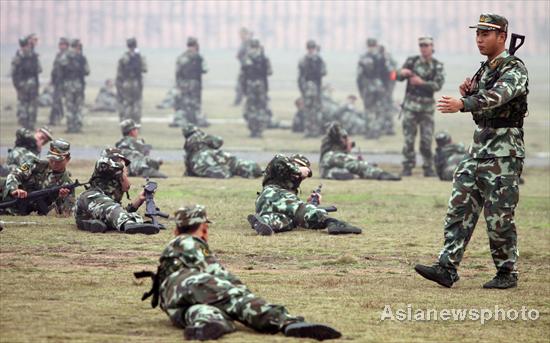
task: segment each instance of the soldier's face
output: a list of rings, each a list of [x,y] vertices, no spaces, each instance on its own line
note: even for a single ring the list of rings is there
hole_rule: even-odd
[[[128,134],[128,135],[132,137],[137,138],[139,134],[139,129],[137,128],[135,128],[131,130]]]
[[[62,160],[58,161],[59,160],[50,159],[48,160],[50,169],[51,169],[55,172],[64,172],[70,160],[70,159],[69,155]]]
[[[425,58],[427,57],[431,57],[433,53],[433,45],[431,44],[421,43],[423,44],[419,44],[419,47],[421,55]]]
[[[486,56],[490,56],[494,54],[504,46],[506,38],[506,34],[502,32],[493,30],[476,30],[476,43],[481,54]]]

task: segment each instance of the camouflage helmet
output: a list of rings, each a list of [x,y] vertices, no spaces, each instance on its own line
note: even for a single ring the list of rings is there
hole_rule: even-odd
[[[343,137],[344,138],[348,136],[348,135],[347,131],[343,128],[339,122],[334,121],[330,123],[329,123],[326,130],[327,135],[330,140],[334,142],[341,142]]]
[[[174,213],[175,222],[178,229],[184,229],[188,228],[197,224],[206,223],[211,223],[207,216],[205,206],[196,204],[197,205],[187,205],[180,208]]]
[[[133,38],[129,38],[126,40],[126,44],[128,48],[136,48],[137,46],[137,42],[136,38],[132,37]]]
[[[187,46],[190,47],[194,46],[198,46],[198,42],[197,38],[193,37],[188,37],[187,42]]]
[[[438,132],[435,136],[435,139],[438,146],[441,147],[443,146],[451,143],[452,139],[449,133],[445,131],[440,131],[442,132]]]
[[[428,45],[433,45],[433,38],[428,36],[418,37],[418,44],[421,45],[427,44]]]
[[[127,167],[129,165],[131,161],[123,155],[122,151],[118,148],[114,147],[111,147],[104,149],[101,154],[101,157],[104,157],[118,163],[123,164]]]
[[[63,139],[57,139],[50,143],[50,147],[48,152],[46,156],[46,158],[50,160],[61,161],[70,156],[70,143],[67,141]]]
[[[374,47],[378,45],[376,44],[378,44],[376,39],[374,38],[368,38],[366,42],[367,46],[370,47]]]
[[[182,127],[182,133],[185,138],[187,138],[199,130],[195,125],[191,124],[187,124]]]
[[[259,39],[258,39],[255,38],[250,40],[250,47],[253,48],[258,48],[260,47],[260,43]]]
[[[74,48],[81,47],[82,45],[79,39],[77,38],[73,39],[72,39],[70,43],[70,46]]]
[[[295,163],[300,167],[308,167],[308,169],[311,165],[311,164],[309,160],[306,156],[302,154],[296,153],[297,154],[293,154],[290,156],[290,160]]]
[[[121,122],[120,123],[121,130],[123,135],[128,135],[132,130],[137,128],[137,129],[141,128],[141,125],[134,122],[134,120],[130,119],[126,119]]]
[[[475,28],[479,30],[493,30],[507,32],[508,30],[508,20],[504,17],[496,14],[486,13],[480,15],[479,22],[475,25],[468,27],[471,28]]]
[[[315,49],[317,46],[316,42],[313,40],[308,40],[306,43],[306,48],[309,49]]]
[[[28,37],[20,37],[18,41],[19,42],[19,46],[21,47],[25,47],[28,43],[29,42]]]

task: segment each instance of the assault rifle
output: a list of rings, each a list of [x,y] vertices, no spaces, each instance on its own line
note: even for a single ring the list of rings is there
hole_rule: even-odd
[[[18,212],[26,212],[29,206],[32,202],[36,205],[38,214],[45,215],[49,212],[49,206],[51,202],[46,200],[51,197],[57,198],[60,190],[65,188],[70,190],[72,192],[75,188],[89,184],[87,183],[80,183],[77,179],[74,183],[56,186],[51,187],[28,193],[26,198],[18,198],[11,200],[0,202],[0,209],[12,208],[16,208]]]
[[[320,207],[320,197],[322,186],[322,184],[320,184],[317,189],[313,190],[310,197],[311,197],[310,203],[313,205],[317,206],[318,208],[323,209],[327,212],[336,212],[337,208],[333,205],[326,207]]]
[[[160,211],[156,205],[154,199],[154,194],[158,187],[157,183],[148,179],[147,178],[144,188],[145,199],[146,207],[145,216],[151,219],[153,225],[160,229],[165,229],[164,225],[159,223],[157,217],[169,218],[169,215]]]

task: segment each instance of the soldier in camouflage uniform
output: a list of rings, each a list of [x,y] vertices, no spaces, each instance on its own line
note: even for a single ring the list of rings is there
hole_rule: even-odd
[[[157,103],[156,108],[160,109],[173,108],[175,107],[175,102],[178,92],[178,91],[177,87],[172,87],[166,94],[164,99],[158,104]]]
[[[265,55],[258,39],[252,39],[246,56],[242,66],[242,73],[243,89],[246,96],[246,101],[244,117],[247,121],[251,137],[256,138],[262,137],[262,133],[268,125],[270,119],[270,115],[268,109],[268,82],[267,78],[272,74],[272,70],[270,61]]]
[[[305,137],[319,137],[323,132],[321,93],[322,85],[322,79],[327,73],[325,63],[319,54],[319,47],[313,40],[309,40],[306,44],[307,54],[300,60],[298,68],[299,68],[298,84],[304,104],[305,132]]]
[[[128,51],[119,59],[116,78],[116,86],[119,105],[119,118],[121,122],[125,119],[130,119],[139,124],[141,119],[143,84],[143,78],[142,74],[147,72],[147,67],[145,57],[141,55],[137,47],[137,42],[135,38],[128,38],[127,43]]]
[[[239,62],[240,66],[237,82],[236,89],[236,93],[234,103],[235,106],[239,106],[242,101],[243,96],[245,95],[243,88],[244,83],[243,79],[244,75],[242,71],[243,66],[250,47],[250,43],[252,39],[252,32],[247,29],[243,27],[239,32],[239,35],[241,40],[241,44],[237,53],[237,58]]]
[[[79,39],[73,39],[70,44],[71,48],[61,55],[59,62],[61,70],[61,79],[63,91],[64,107],[64,112],[67,118],[67,133],[78,133],[82,132],[83,118],[82,108],[84,104],[85,90],[85,78],[90,72],[89,66],[86,58],[82,53],[82,45]]]
[[[240,176],[246,178],[256,178],[262,176],[262,168],[254,161],[240,159],[235,156],[220,149],[223,144],[223,140],[221,137],[207,134],[193,125],[188,125],[181,130],[186,140],[184,145],[185,155],[185,164],[186,170],[185,175],[191,176],[215,178],[229,178],[233,176]]]
[[[341,333],[326,325],[306,323],[303,317],[290,315],[287,309],[281,305],[272,304],[254,294],[237,276],[226,270],[211,251],[208,244],[209,222],[204,206],[193,205],[180,208],[175,212],[176,228],[174,232],[176,237],[170,241],[161,254],[160,261],[156,274],[149,272],[139,272],[134,274],[139,278],[151,276],[154,280],[153,287],[142,299],[153,296],[152,306],[156,307],[160,301],[160,307],[169,317],[174,326],[184,329],[185,340],[215,340],[226,334],[236,331],[235,320],[261,333],[272,334],[282,332],[285,336],[311,338],[319,340],[340,338]]]
[[[426,278],[449,288],[458,280],[457,270],[473,232],[482,209],[486,221],[491,253],[497,272],[495,278],[482,286],[486,288],[496,288],[501,289],[517,287],[517,232],[514,216],[519,199],[519,179],[522,172],[525,153],[523,119],[527,113],[528,75],[524,63],[504,48],[507,36],[508,21],[504,17],[494,14],[482,14],[478,24],[471,27],[476,29],[476,42],[481,54],[488,57],[472,80],[466,79],[460,86],[461,99],[445,96],[438,101],[438,108],[442,113],[471,112],[477,125],[474,134],[468,157],[461,162],[455,171],[452,194],[449,201],[444,230],[444,246],[439,255],[439,262],[433,266],[416,265],[415,270]]]
[[[461,161],[468,157],[464,144],[460,143],[453,143],[450,135],[446,132],[440,132],[434,136],[437,144],[434,159],[435,170],[441,181],[452,181],[454,173]]]
[[[178,57],[176,64],[176,82],[178,89],[178,94],[175,103],[175,112],[174,121],[169,125],[172,127],[182,127],[188,123],[199,125],[206,121],[201,112],[202,75],[207,73],[206,63],[203,58],[199,53],[199,45],[197,39],[193,37],[188,37],[187,44],[188,49]]]
[[[120,149],[121,153],[131,162],[128,168],[128,176],[140,176],[150,178],[166,178],[166,175],[159,171],[160,166],[162,165],[163,161],[158,159],[154,159],[148,156],[152,147],[142,139],[138,138],[141,125],[137,124],[131,119],[126,119],[120,123],[123,138],[116,143],[116,148]]]
[[[352,135],[364,134],[367,126],[367,122],[363,117],[361,112],[356,109],[356,105],[357,97],[354,95],[349,95],[343,105],[336,102],[330,106],[326,106],[327,101],[323,100],[324,116],[324,122],[329,123],[335,121],[339,122],[343,129]]]
[[[100,89],[93,106],[90,110],[95,112],[98,111],[116,112],[118,108],[118,101],[116,92],[113,90],[114,86],[111,79],[107,79],[104,84]]]
[[[33,131],[23,128],[18,129],[16,132],[16,138],[14,147],[8,150],[6,164],[8,172],[13,171],[22,165],[27,159],[34,158],[39,158],[42,146],[43,146],[53,139],[51,133],[47,127],[43,127]]]
[[[50,148],[47,156],[47,160],[41,160],[35,156],[31,156],[25,160],[25,162],[7,176],[3,189],[2,197],[4,201],[19,198],[24,199],[31,192],[72,183],[69,173],[66,168],[70,160],[70,143],[62,139],[57,139],[50,144]],[[53,208],[58,215],[65,216],[71,215],[75,200],[74,190],[66,188],[61,188],[58,194],[37,200],[30,201],[22,207],[12,208],[7,209],[6,213],[26,215],[36,211],[40,215],[47,215]]]
[[[247,218],[252,228],[260,235],[269,235],[292,230],[298,227],[303,227],[307,229],[319,230],[327,228],[329,234],[360,234],[362,230],[339,220],[329,217],[327,211],[311,203],[311,195],[307,203],[299,199],[297,195],[300,184],[305,179],[312,176],[309,160],[304,155],[296,154],[289,157],[278,154],[271,160],[266,168],[264,178],[262,183],[263,189],[255,201],[256,214],[251,214]]]
[[[397,81],[407,80],[407,84],[405,96],[402,106],[404,145],[402,152],[404,157],[402,176],[411,176],[416,163],[416,156],[414,147],[418,128],[420,128],[420,152],[423,158],[424,177],[434,177],[432,145],[434,126],[434,120],[433,115],[435,106],[434,93],[440,90],[444,82],[444,73],[443,64],[433,57],[433,39],[429,37],[419,37],[420,55],[409,57],[397,74]]]
[[[35,53],[28,38],[21,38],[19,42],[20,47],[12,61],[11,68],[11,75],[14,86],[17,92],[18,102],[17,115],[19,125],[32,130],[36,124],[37,112],[37,100],[39,93],[39,80],[38,75],[42,70],[37,53]]]
[[[396,181],[401,179],[401,178],[383,170],[355,156],[351,155],[351,150],[354,145],[347,133],[337,121],[329,124],[326,135],[322,141],[320,159],[320,165],[321,177],[326,179],[347,180],[353,179],[356,175],[362,179],[370,179]]]
[[[40,107],[51,107],[53,102],[53,85],[49,84],[42,88],[42,90],[37,99],[37,106]]]
[[[69,46],[69,41],[66,37],[61,37],[59,41],[58,46],[59,50],[54,60],[52,69],[51,74],[51,83],[53,87],[53,91],[51,109],[49,119],[49,125],[58,125],[61,121],[63,117],[63,108],[62,93],[63,95],[62,82],[61,68],[60,61],[61,57],[67,50]]]
[[[385,85],[385,80],[388,74],[385,57],[377,43],[377,39],[369,38],[367,41],[367,52],[361,56],[358,64],[357,75],[357,85],[364,104],[366,120],[368,124],[366,137],[370,139],[378,139],[382,133],[384,118],[385,105],[384,102],[386,90]]]
[[[140,233],[145,234],[155,234],[159,232],[159,227],[149,223],[144,223],[143,218],[136,212],[146,199],[143,191],[129,204],[124,209],[121,205],[122,196],[130,189],[131,184],[128,178],[127,167],[130,163],[117,148],[108,148],[102,152],[101,157],[96,161],[93,173],[89,181],[90,185],[78,198],[76,204],[75,218],[78,229],[93,232],[105,232],[109,230],[116,230],[123,233],[132,234]]]

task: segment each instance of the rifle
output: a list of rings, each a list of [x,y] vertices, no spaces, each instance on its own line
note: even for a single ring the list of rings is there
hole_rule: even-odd
[[[38,209],[37,212],[41,215],[46,215],[49,211],[49,202],[45,201],[48,197],[53,196],[57,197],[60,190],[64,188],[68,189],[72,192],[75,188],[89,184],[87,183],[80,183],[77,179],[74,183],[56,186],[51,187],[28,193],[26,198],[18,198],[11,200],[0,202],[0,209],[16,207],[18,212],[27,212],[30,204],[35,201]]]
[[[320,197],[322,186],[322,184],[320,184],[317,189],[314,189],[311,194],[311,199],[310,203],[313,205],[317,206],[319,209],[323,209],[327,212],[336,212],[337,208],[333,205],[326,207],[320,207]]]
[[[165,218],[169,218],[169,215],[160,211],[156,205],[154,199],[154,194],[156,191],[158,186],[156,182],[146,179],[146,183],[144,187],[145,199],[146,207],[145,216],[151,219],[153,225],[160,229],[165,229],[164,225],[159,223],[157,217],[159,216]]]

